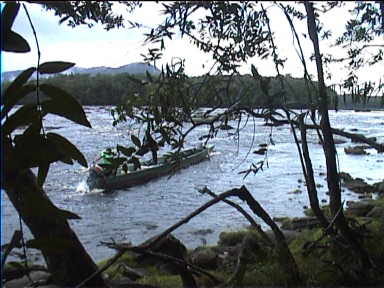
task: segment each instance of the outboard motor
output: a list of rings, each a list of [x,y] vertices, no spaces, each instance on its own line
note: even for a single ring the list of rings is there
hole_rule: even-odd
[[[103,173],[103,169],[99,166],[97,165],[93,165],[95,166],[90,167],[89,174],[87,180],[88,181],[86,181],[90,191],[96,188],[99,189],[103,189],[104,183],[104,179],[105,177]]]

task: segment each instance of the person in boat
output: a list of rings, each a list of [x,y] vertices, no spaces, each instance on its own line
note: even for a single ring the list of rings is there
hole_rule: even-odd
[[[159,144],[148,134],[147,133],[145,138],[144,136],[144,142],[142,146],[138,152],[136,154],[141,156],[145,154],[150,151],[151,151],[152,157],[152,161],[154,165],[158,164],[158,155],[157,155],[159,148]]]
[[[108,148],[102,152],[101,153],[99,160],[100,158],[100,160],[98,164],[100,166],[103,168],[103,172],[105,176],[115,175],[117,170],[114,164],[114,160],[116,156],[116,153],[113,152],[111,148]]]
[[[126,175],[127,173],[128,175],[129,171],[127,163],[123,163],[122,165],[122,169]]]
[[[158,163],[158,159],[157,155],[158,147],[156,142],[155,144],[157,145],[152,145],[150,149],[151,150],[153,163],[156,164]]]

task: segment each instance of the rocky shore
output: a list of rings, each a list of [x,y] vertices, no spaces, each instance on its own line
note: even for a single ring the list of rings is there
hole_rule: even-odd
[[[204,245],[194,249],[189,249],[180,241],[170,234],[152,248],[153,255],[128,252],[106,270],[103,274],[110,287],[183,287],[183,267],[170,259],[178,259],[189,263],[199,287],[213,287],[220,283],[229,285],[242,266],[247,267],[242,276],[241,284],[247,287],[275,286],[284,285],[284,277],[276,264],[276,256],[273,249],[275,234],[271,231],[264,232],[271,242],[267,243],[255,228],[250,228],[244,230],[232,232],[221,232],[217,245],[211,246]],[[322,244],[328,247],[332,247],[332,239],[324,236],[320,224],[309,207],[305,212],[306,217],[292,218],[274,218],[282,231],[287,243],[295,258],[306,283],[312,282],[317,285],[351,285],[345,278],[345,274],[338,271],[336,266],[324,275],[322,269],[327,261],[339,262],[334,254],[328,251],[324,254],[319,254],[315,251],[307,251],[309,246],[313,248],[313,243]],[[360,178],[354,178],[343,171],[340,175],[342,186],[362,196],[363,200],[354,202],[350,201],[346,203],[345,214],[349,221],[353,221],[359,228],[369,234],[363,244],[368,251],[374,251],[373,255],[384,263],[384,245],[381,240],[384,236],[384,180],[380,182],[370,185]],[[44,266],[28,264],[28,275],[25,275],[25,266],[15,262],[10,262],[6,264],[3,276],[4,286],[8,288],[37,287],[53,288],[58,287],[50,283],[50,275]],[[326,204],[322,209],[327,217],[330,217],[329,208]],[[375,281],[384,284],[384,277],[377,277]],[[156,256],[156,253],[172,257],[168,259]],[[108,262],[105,260],[98,264],[101,268]],[[212,233],[202,229],[201,233]],[[305,253],[313,254],[303,258]]]

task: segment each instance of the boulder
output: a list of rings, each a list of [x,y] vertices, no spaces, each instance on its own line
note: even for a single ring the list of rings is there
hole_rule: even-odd
[[[339,175],[340,179],[345,182],[348,182],[353,180],[353,177],[348,173],[344,172],[340,172]]]
[[[187,253],[187,249],[185,245],[179,240],[171,234],[169,234],[157,243],[152,247],[151,251],[170,256],[181,259],[185,259]],[[164,268],[167,272],[172,273],[178,273],[178,268],[170,262],[168,266],[168,261],[161,259],[157,257],[153,257],[149,255],[138,255],[136,258],[136,262],[148,265],[156,265],[160,268]],[[150,242],[158,236],[154,236],[145,242],[144,245]]]
[[[219,259],[218,253],[215,252],[212,248],[206,247],[198,247],[191,253],[190,257],[191,263],[200,267],[204,269],[218,269]]]
[[[375,190],[375,192],[377,192],[381,194],[384,194],[384,180],[380,182],[378,182],[373,184],[373,186]]]
[[[266,153],[267,149],[268,148],[261,148],[252,152],[255,154],[264,155]]]
[[[42,271],[34,271],[29,274],[29,279],[26,275],[21,278],[16,279],[6,282],[5,288],[16,288],[27,287],[31,285],[32,284],[30,280],[30,279],[35,283],[42,283],[47,282],[47,281],[51,275],[50,273]],[[50,285],[50,286],[54,287],[51,285]]]
[[[366,146],[348,146],[350,147],[345,147],[344,150],[346,154],[357,155],[365,155],[369,154],[365,151],[365,148],[369,148]]]
[[[302,192],[300,189],[296,189],[290,192],[287,193],[289,194],[301,194]]]
[[[119,266],[119,270],[120,270],[122,275],[126,277],[130,280],[135,281],[142,278],[146,275],[146,272],[143,272],[143,270],[135,269],[121,263]]]
[[[200,141],[205,139],[208,138],[212,138],[211,135],[203,135],[198,138]]]
[[[375,206],[368,202],[360,201],[362,202],[348,202],[348,207],[345,211],[345,215],[350,216],[362,217],[367,216],[367,215],[374,207]]]
[[[357,143],[362,143],[359,139],[353,138],[352,137],[352,142]],[[366,137],[368,140],[377,141],[377,138],[375,137]],[[362,137],[365,137],[365,135],[363,134],[355,134]]]
[[[287,244],[289,244],[300,235],[300,233],[299,231],[291,230],[284,230],[282,231],[286,240]],[[266,233],[272,241],[275,241],[275,235],[273,231],[272,230],[268,230],[264,233]]]
[[[270,122],[266,122],[265,121],[264,126],[272,127],[276,127],[285,125],[286,123],[283,121],[276,120],[276,121]]]
[[[344,144],[348,142],[346,139],[342,138],[338,138],[334,137],[334,144]],[[319,144],[321,144],[320,142]]]
[[[367,215],[365,216],[369,217],[378,218],[382,218],[380,219],[384,220],[384,207],[381,207],[377,206],[373,208],[367,213]]]
[[[358,199],[372,199],[372,193],[365,193],[360,195],[359,194]]]
[[[299,218],[295,218],[287,220],[282,222],[281,228],[285,230],[292,230],[296,231],[297,230],[308,229],[312,229],[319,226],[320,222],[319,221],[316,217],[301,217]]]
[[[366,183],[363,179],[359,178],[356,178],[346,182],[345,181],[343,185],[350,190],[357,193],[361,193],[363,194],[367,193],[371,193],[375,192],[375,187]]]
[[[194,235],[198,235],[205,236],[214,232],[212,229],[208,228],[209,229],[201,229],[190,232]]]
[[[235,246],[242,242],[243,239],[246,233],[245,231],[232,232],[228,232],[224,231],[219,234],[219,238],[218,245],[221,246]]]
[[[233,127],[227,124],[223,124],[218,127],[222,130],[230,130],[235,129]]]

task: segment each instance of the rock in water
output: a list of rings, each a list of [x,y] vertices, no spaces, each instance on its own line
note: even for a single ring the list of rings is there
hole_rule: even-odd
[[[365,148],[369,148],[365,146],[353,146],[355,147],[350,146],[345,148],[344,149],[344,150],[346,154],[355,155],[365,155],[369,154],[365,151]]]
[[[345,215],[350,216],[355,216],[359,217],[366,216],[374,207],[375,206],[371,204],[363,201],[361,202],[350,202],[348,203],[348,207],[345,212]]]

